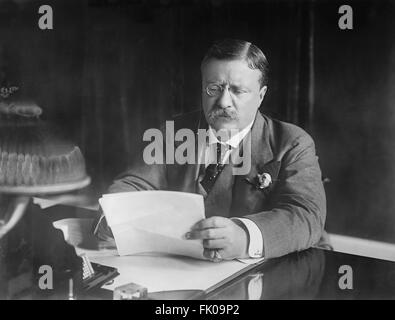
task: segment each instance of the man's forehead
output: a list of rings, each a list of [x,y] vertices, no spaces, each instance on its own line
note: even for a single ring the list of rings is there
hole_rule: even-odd
[[[261,73],[258,69],[251,69],[245,60],[220,60],[212,59],[202,66],[202,80],[207,83],[214,82],[230,82],[235,85],[240,84],[252,83],[259,82],[260,77]]]

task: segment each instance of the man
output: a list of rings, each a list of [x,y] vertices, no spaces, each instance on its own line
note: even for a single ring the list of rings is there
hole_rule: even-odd
[[[237,40],[224,40],[214,44],[208,51],[201,64],[203,117],[193,112],[177,118],[174,123],[175,129],[188,128],[197,132],[199,128],[208,128],[208,138],[202,148],[198,148],[198,164],[147,164],[141,159],[128,171],[119,177],[110,188],[110,193],[136,190],[171,190],[200,193],[204,196],[206,218],[194,225],[186,235],[186,239],[199,239],[203,242],[204,256],[215,261],[238,258],[272,258],[318,245],[323,234],[326,215],[326,201],[313,140],[306,132],[294,125],[274,120],[261,114],[258,110],[267,91],[268,63],[261,50],[249,42]],[[236,159],[242,157],[243,165],[248,162],[248,171],[242,174],[236,170],[239,166],[228,159]],[[228,140],[220,139],[219,131],[228,133]],[[105,225],[100,224],[99,234],[106,234]],[[176,141],[175,147],[181,143]]]

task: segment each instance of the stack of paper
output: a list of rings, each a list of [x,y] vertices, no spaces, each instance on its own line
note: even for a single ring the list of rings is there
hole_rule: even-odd
[[[123,256],[128,255],[151,252],[156,252],[188,256],[196,258],[204,259],[202,242],[199,240],[186,240],[184,236],[194,224],[204,218],[204,201],[201,195],[189,193],[166,191],[140,191],[138,192],[129,192],[110,194],[105,194],[99,201],[105,215],[107,222],[111,228],[115,239],[119,255]]]
[[[139,255],[119,257],[104,256],[91,258],[92,262],[117,268],[120,275],[114,279],[114,283],[102,287],[106,289],[113,290],[117,287],[130,283],[135,283],[147,288],[149,293],[154,292],[181,290],[206,290],[210,291],[222,284],[255,267],[255,264],[245,264],[236,260],[228,261],[224,261],[217,263],[209,261],[198,260],[186,257],[163,255]]]

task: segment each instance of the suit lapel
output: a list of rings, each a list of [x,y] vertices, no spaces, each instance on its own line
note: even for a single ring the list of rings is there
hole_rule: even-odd
[[[270,130],[268,122],[258,110],[254,124],[251,130],[250,143],[244,143],[243,148],[248,150],[243,150],[243,156],[244,162],[251,158],[251,166],[249,172],[243,175],[236,175],[232,195],[233,200],[230,215],[233,216],[240,216],[256,212],[262,210],[267,202],[267,194],[270,188],[261,190],[256,188],[258,173],[269,173],[273,180],[277,179],[278,174],[280,167],[280,162],[273,160],[273,152],[270,143]]]

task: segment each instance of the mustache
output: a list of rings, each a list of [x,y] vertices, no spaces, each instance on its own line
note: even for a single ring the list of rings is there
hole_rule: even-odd
[[[220,117],[224,117],[229,119],[230,120],[235,120],[238,118],[238,114],[236,110],[232,109],[217,107],[219,106],[214,106],[214,108],[209,112],[207,116],[208,116],[209,120],[213,121]]]

